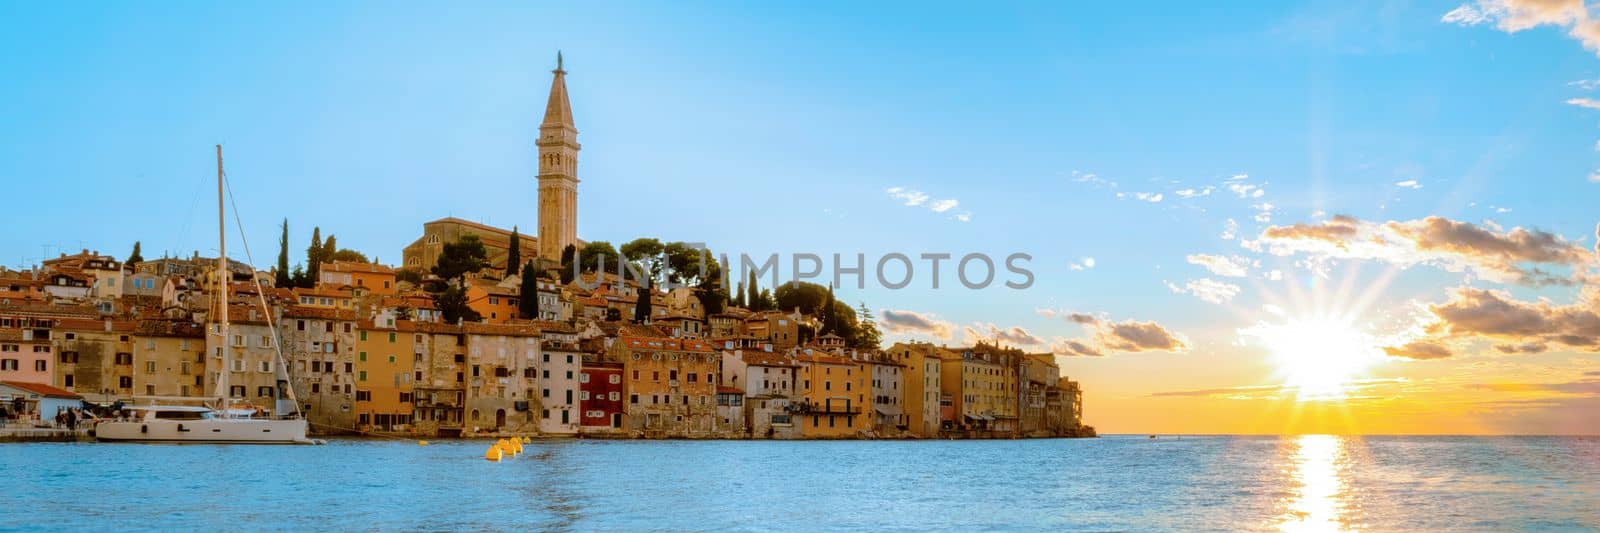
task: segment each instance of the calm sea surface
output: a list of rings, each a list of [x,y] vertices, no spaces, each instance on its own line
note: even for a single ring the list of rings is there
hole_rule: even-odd
[[[1600,529],[1600,438],[1312,437],[1112,437],[1077,440],[876,442],[564,441],[529,444],[524,455],[498,463],[484,461],[485,441],[442,441],[423,447],[409,441],[339,440],[317,447],[93,444],[0,444],[0,489],[5,492],[0,530],[172,529],[433,530],[772,530],[848,529],[1031,530],[1565,530]]]

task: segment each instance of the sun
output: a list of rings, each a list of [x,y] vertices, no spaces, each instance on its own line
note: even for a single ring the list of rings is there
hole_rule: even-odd
[[[1274,324],[1263,324],[1247,329],[1244,334],[1257,338],[1268,351],[1285,385],[1294,390],[1299,401],[1335,400],[1346,398],[1347,387],[1381,357],[1374,339],[1348,320],[1334,317],[1305,317]]]

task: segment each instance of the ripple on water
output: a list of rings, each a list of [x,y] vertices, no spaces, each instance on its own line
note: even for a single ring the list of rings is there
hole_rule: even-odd
[[[409,442],[340,440],[318,447],[170,446],[51,443],[0,445],[0,469],[7,473],[8,507],[29,513],[0,513],[0,530],[81,529],[89,525],[127,530],[218,529],[382,529],[692,530],[813,529],[951,530],[1026,529],[1163,530],[1374,529],[1378,530],[1565,529],[1600,527],[1600,440],[1585,438],[1331,437],[1306,441],[1293,437],[1213,437],[1158,439],[1112,437],[1088,440],[860,442],[728,442],[550,441],[527,444],[527,454],[498,463],[481,460],[485,441],[441,441],[422,447]]]

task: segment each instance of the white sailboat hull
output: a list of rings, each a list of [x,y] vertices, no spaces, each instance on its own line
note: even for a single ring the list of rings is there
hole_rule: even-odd
[[[212,418],[214,419],[177,420],[156,419],[137,421],[102,421],[94,427],[94,436],[101,441],[187,443],[258,444],[316,444],[306,435],[307,423],[304,419],[277,420]]]

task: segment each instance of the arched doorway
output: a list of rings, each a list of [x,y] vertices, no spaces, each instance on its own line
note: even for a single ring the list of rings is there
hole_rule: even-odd
[[[496,417],[495,428],[499,429],[505,426],[506,422],[506,412],[503,408],[496,411]]]

